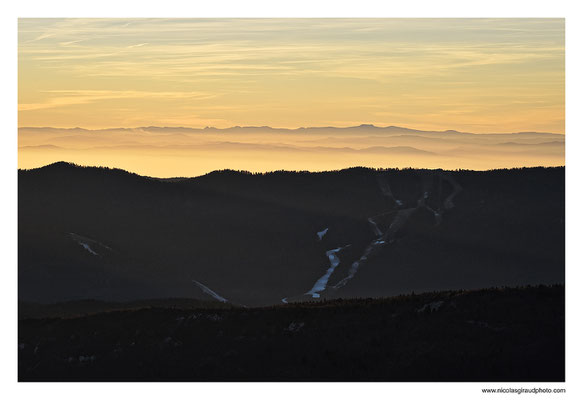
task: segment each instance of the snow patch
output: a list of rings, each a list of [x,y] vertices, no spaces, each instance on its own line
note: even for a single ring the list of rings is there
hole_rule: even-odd
[[[195,280],[191,281],[196,284],[203,292],[211,296],[217,300],[221,302],[226,303],[228,302],[228,300],[219,295],[215,292],[206,286],[199,282]]]
[[[417,310],[417,312],[421,313],[428,309],[432,312],[439,310],[439,309],[444,303],[444,301],[437,301],[433,302],[426,304]]]
[[[220,315],[216,314],[209,314],[211,315],[207,315],[206,318],[211,321],[217,322],[222,320],[223,319]]]
[[[368,221],[371,225],[374,233],[378,236],[382,236],[382,232],[380,230],[377,225],[372,218],[368,218]]]
[[[320,241],[321,241],[324,236],[325,236],[329,229],[330,228],[325,228],[324,230],[317,232],[317,235]]]
[[[436,226],[440,224],[442,221],[442,215],[437,211],[426,205],[425,204],[425,208],[431,212],[433,213],[435,220],[435,224]]]
[[[90,253],[93,255],[98,255],[98,253],[97,253],[92,249],[91,248],[87,243],[81,242],[77,242]]]
[[[100,255],[90,246],[90,242],[93,245],[98,245],[106,249],[111,250],[111,248],[95,240],[70,232],[69,234],[73,240],[83,247],[86,250],[91,254],[95,256]]]
[[[284,331],[291,332],[297,332],[303,328],[305,324],[304,322],[300,322],[296,323],[295,321],[292,321],[286,329],[284,329]]]

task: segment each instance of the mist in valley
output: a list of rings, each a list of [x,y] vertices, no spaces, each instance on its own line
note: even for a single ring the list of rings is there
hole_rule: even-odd
[[[564,165],[565,134],[530,132],[482,134],[453,131],[424,131],[391,126],[361,125],[347,128],[323,127],[280,129],[268,127],[236,127],[224,129],[210,128],[198,129],[149,127],[99,130],[44,128],[19,128],[19,169],[35,168],[62,160],[78,164],[114,167],[154,177],[198,176],[215,170],[230,169],[260,172],[279,170],[298,170],[321,171],[360,166],[375,168],[428,168],[485,170],[503,168]]]

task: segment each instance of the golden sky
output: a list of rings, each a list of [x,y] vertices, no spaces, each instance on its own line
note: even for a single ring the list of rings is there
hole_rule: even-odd
[[[565,48],[563,19],[139,19],[19,19],[19,127],[81,127],[91,129],[154,126],[218,127],[245,126],[267,126],[289,128],[316,126],[394,125],[427,130],[457,130],[477,133],[529,131],[564,133]]]

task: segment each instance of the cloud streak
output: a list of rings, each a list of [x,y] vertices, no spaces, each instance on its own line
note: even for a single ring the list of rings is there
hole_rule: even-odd
[[[53,90],[43,92],[53,96],[43,103],[28,103],[19,104],[19,111],[30,111],[86,104],[103,101],[123,99],[142,99],[146,98],[161,99],[207,99],[215,96],[213,94],[198,92],[159,92],[137,91],[94,90]]]
[[[539,107],[541,101],[556,110],[564,109],[564,20],[558,19],[157,19],[20,19],[19,24],[19,107],[22,125],[60,125],[97,127],[91,107],[98,103],[109,119],[108,127],[138,118],[145,123],[158,124],[157,120],[146,121],[149,115],[168,113],[168,118],[187,124],[193,121],[189,114],[177,115],[176,109],[194,109],[200,122],[224,120],[224,126],[240,124],[289,126],[324,125],[343,120],[388,124],[411,123],[410,116],[417,113],[417,124],[435,127],[475,127],[484,120],[497,121],[504,129],[564,130],[564,122],[557,113],[546,119],[531,116],[525,106]],[[119,95],[91,94],[65,95],[56,91],[63,89],[117,91]],[[176,97],[147,94],[203,91],[212,97]],[[459,122],[444,119],[455,115],[474,115],[474,121]],[[514,114],[492,110],[496,101]],[[114,100],[119,108],[108,107],[106,102]],[[122,116],[119,109],[126,109],[131,115]],[[54,108],[59,108],[59,114],[48,114]],[[439,99],[432,103],[425,100],[430,97]]]

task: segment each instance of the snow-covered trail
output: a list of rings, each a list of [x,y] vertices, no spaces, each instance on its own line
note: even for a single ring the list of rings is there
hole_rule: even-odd
[[[94,251],[88,244],[81,242],[77,242],[90,253],[93,255],[100,255]]]
[[[454,208],[453,199],[462,191],[462,187],[456,182],[450,174],[440,173],[440,178],[447,181],[451,184],[453,188],[453,192],[443,200],[443,209],[441,204],[436,211],[426,204],[423,206],[434,215],[435,221],[435,226],[440,225],[443,220],[444,210],[450,210]]]
[[[389,242],[393,242],[396,234],[406,223],[411,214],[419,208],[419,204],[418,206],[401,210],[397,213],[395,217],[391,223],[386,233],[386,238]]]
[[[203,292],[211,296],[217,300],[221,302],[226,303],[228,302],[228,300],[221,296],[203,284],[195,280],[191,281],[196,284]]]
[[[392,192],[387,177],[380,174],[377,177],[377,182],[383,195],[394,201],[398,208],[372,216],[367,219],[376,237],[370,243],[365,249],[360,258],[352,263],[348,271],[347,275],[330,288],[339,289],[345,286],[357,273],[362,265],[366,263],[370,257],[381,248],[395,241],[397,233],[405,226],[413,213],[419,209],[424,208],[433,213],[436,222],[435,226],[441,224],[444,213],[440,204],[439,210],[434,210],[425,203],[429,197],[431,193],[428,185],[419,197],[416,206],[407,208],[402,208],[403,202],[395,198]],[[306,292],[305,295],[310,295],[314,298],[320,298],[322,292],[327,290],[329,281],[336,268],[340,263],[337,253],[346,246],[327,251],[326,254],[330,261],[330,265],[325,274],[318,279],[310,291]],[[441,176],[453,186],[454,190],[443,202],[443,207],[447,210],[454,208],[453,199],[463,188],[450,176],[442,173]],[[395,214],[392,221],[384,233],[375,220],[379,217],[391,214]],[[316,234],[320,240],[328,231],[328,227],[324,230]],[[281,299],[282,303],[288,304],[288,298],[286,297]]]
[[[462,187],[456,182],[450,174],[446,174],[442,173],[441,175],[443,179],[447,181],[452,185],[454,190],[453,191],[444,201],[444,206],[446,210],[449,210],[455,207],[453,201],[454,197],[462,191]]]
[[[375,221],[371,218],[368,218],[368,222],[371,224],[373,231],[376,234],[374,235],[381,236],[382,234],[382,233],[378,227],[378,226]]]
[[[437,226],[441,224],[443,217],[442,213],[433,209],[427,205],[425,205],[425,208],[433,214],[435,219],[435,226]]]
[[[409,218],[414,212],[420,208],[426,208],[433,212],[436,220],[436,225],[440,224],[442,219],[442,214],[433,210],[426,205],[426,201],[430,195],[429,190],[425,190],[418,199],[416,207],[397,210],[393,220],[384,235],[374,221],[375,216],[368,218],[369,223],[374,226],[375,233],[377,236],[365,249],[361,257],[351,265],[347,276],[340,280],[333,288],[338,289],[344,286],[355,276],[359,269],[369,258],[373,253],[384,246],[388,243],[393,243],[397,234],[406,224]],[[377,175],[377,181],[382,192],[386,195],[394,199],[393,195],[388,182],[384,177]],[[461,187],[450,176],[449,178],[456,189],[448,198],[451,203],[451,199],[461,190]],[[389,214],[393,212],[388,212],[377,215],[379,216]],[[395,200],[398,205],[402,205],[402,202]]]
[[[344,286],[355,276],[359,269],[369,258],[373,253],[387,244],[393,242],[395,235],[405,224],[410,215],[420,206],[412,208],[404,209],[398,211],[393,221],[390,225],[388,229],[384,234],[379,230],[380,234],[366,247],[361,257],[357,261],[353,262],[348,272],[347,276],[342,279],[336,284],[332,286],[334,289],[338,289]]]
[[[327,269],[325,274],[317,280],[310,291],[306,292],[306,295],[310,295],[314,298],[319,298],[322,291],[326,290],[327,285],[330,277],[336,268],[340,264],[340,260],[336,254],[345,247],[339,247],[339,248],[328,250],[326,254],[330,262],[330,267]]]
[[[338,289],[344,286],[355,276],[359,269],[362,264],[367,261],[370,255],[376,248],[381,247],[385,245],[386,241],[382,237],[374,240],[368,245],[362,255],[357,261],[353,262],[350,268],[347,276],[345,277],[331,288]]]
[[[388,180],[386,176],[378,173],[377,178],[377,182],[380,189],[383,195],[392,200],[399,206],[402,206],[403,204],[401,200],[395,198],[388,182]]]
[[[99,256],[99,254],[90,245],[97,245],[108,250],[111,250],[111,248],[96,240],[79,235],[72,232],[69,232],[70,237],[92,255]]]

